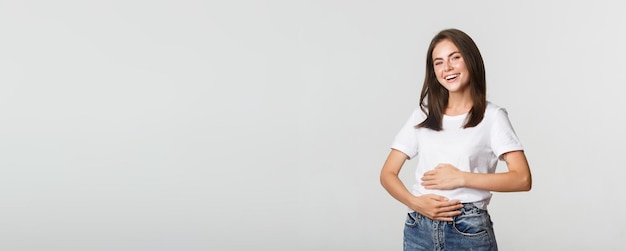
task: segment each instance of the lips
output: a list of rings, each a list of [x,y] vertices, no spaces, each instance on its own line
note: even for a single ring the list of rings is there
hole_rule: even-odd
[[[452,80],[458,77],[460,75],[458,74],[452,74],[454,75],[449,75],[444,77],[444,79],[450,81],[448,80]]]

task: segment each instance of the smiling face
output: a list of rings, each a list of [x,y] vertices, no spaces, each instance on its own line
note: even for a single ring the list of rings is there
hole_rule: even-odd
[[[432,53],[434,72],[439,83],[451,93],[460,93],[470,90],[468,89],[470,76],[463,57],[456,45],[448,39],[444,39],[435,46]]]

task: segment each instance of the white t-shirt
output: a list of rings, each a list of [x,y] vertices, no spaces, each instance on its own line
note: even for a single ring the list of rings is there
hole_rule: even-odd
[[[427,190],[421,184],[421,178],[425,172],[434,169],[439,163],[448,163],[465,172],[482,173],[494,173],[500,156],[507,152],[518,150],[524,150],[509,120],[506,110],[488,101],[483,120],[477,126],[463,129],[467,115],[450,116],[444,115],[443,120],[443,130],[437,131],[426,128],[415,128],[415,126],[425,120],[426,116],[418,106],[396,136],[391,148],[403,152],[412,159],[417,157],[417,167],[415,175],[415,182],[411,191],[413,195],[435,194],[444,196],[451,200],[459,200],[463,203],[478,202],[488,202],[491,197],[491,192],[489,191],[463,187],[451,190]]]

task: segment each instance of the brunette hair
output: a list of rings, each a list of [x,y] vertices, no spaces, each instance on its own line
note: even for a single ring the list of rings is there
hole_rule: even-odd
[[[435,47],[438,43],[444,40],[448,40],[455,44],[462,56],[470,75],[469,83],[473,104],[463,128],[474,127],[480,123],[484,117],[485,110],[487,105],[486,96],[486,78],[484,64],[480,51],[472,38],[462,31],[457,29],[446,29],[439,32],[431,41],[426,57],[426,65],[425,78],[420,97],[420,106],[422,110],[427,116],[426,120],[415,126],[418,128],[423,127],[438,131],[443,130],[442,121],[449,98],[449,92],[437,80],[434,70],[432,54]]]

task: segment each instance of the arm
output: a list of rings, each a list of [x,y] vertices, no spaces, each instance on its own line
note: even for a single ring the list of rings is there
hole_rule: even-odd
[[[452,221],[452,217],[460,214],[461,213],[457,210],[463,206],[459,201],[448,201],[446,197],[431,194],[416,197],[409,192],[398,176],[399,172],[407,159],[408,159],[408,156],[398,150],[392,149],[387,158],[380,173],[380,181],[382,185],[387,191],[393,197],[410,208],[434,220],[448,221]]]
[[[528,163],[525,155],[523,151],[514,151],[503,154],[503,158],[507,164],[508,172],[487,174],[477,173],[461,172],[453,166],[448,164],[440,164],[435,169],[424,174],[422,178],[422,185],[428,189],[440,189],[444,190],[462,187],[466,187],[497,192],[506,192],[529,191],[532,186],[532,179]]]

